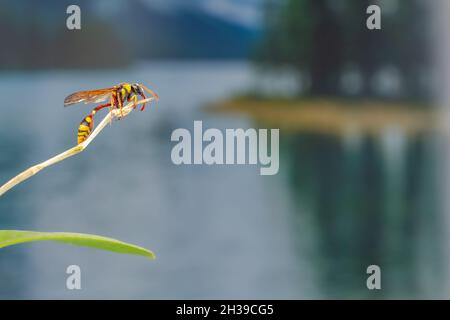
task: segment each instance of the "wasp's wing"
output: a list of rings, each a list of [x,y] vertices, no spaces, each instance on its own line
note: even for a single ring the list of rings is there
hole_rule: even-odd
[[[64,107],[69,106],[78,103],[82,102],[87,103],[97,103],[105,101],[110,98],[111,94],[114,89],[113,87],[109,88],[95,90],[92,90],[76,92],[66,97],[64,101]]]

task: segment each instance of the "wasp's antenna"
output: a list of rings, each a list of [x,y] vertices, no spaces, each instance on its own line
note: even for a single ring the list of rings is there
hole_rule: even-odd
[[[146,85],[141,84],[139,85],[143,88],[148,92],[157,100],[159,100],[159,96],[154,92],[145,86]]]

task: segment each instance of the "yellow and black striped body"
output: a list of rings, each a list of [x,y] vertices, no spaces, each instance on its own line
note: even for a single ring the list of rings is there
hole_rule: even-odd
[[[93,126],[93,115],[94,115],[96,111],[94,110],[93,109],[92,113],[85,117],[81,122],[78,128],[77,143],[79,144],[83,142],[88,138],[91,133]]]
[[[135,109],[139,96],[146,100],[144,90],[150,93],[154,99],[158,99],[158,97],[153,91],[141,84],[137,83],[132,84],[128,83],[122,83],[112,87],[93,90],[78,91],[66,97],[64,101],[64,107],[82,102],[89,103],[108,102],[95,107],[91,112],[91,113],[82,120],[78,128],[77,140],[78,144],[83,143],[90,135],[93,129],[94,123],[93,118],[95,114],[103,108],[118,109],[121,111],[125,102],[132,102]],[[143,103],[140,110],[144,111],[146,103]]]
[[[124,101],[132,92],[132,88],[131,84],[127,83],[124,83],[120,85],[120,93],[122,101]]]
[[[117,91],[116,91],[119,98],[119,107],[121,107],[125,101],[126,100],[130,101],[132,95],[135,95],[135,92],[133,92],[132,85],[128,83],[122,83],[117,87]]]

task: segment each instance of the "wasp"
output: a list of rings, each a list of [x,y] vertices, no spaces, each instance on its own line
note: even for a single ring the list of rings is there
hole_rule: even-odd
[[[121,110],[125,101],[134,103],[134,108],[136,108],[136,103],[139,96],[145,99],[146,97],[144,91],[150,93],[157,101],[158,95],[144,85],[137,83],[132,84],[128,83],[122,83],[112,87],[100,89],[82,91],[76,92],[66,97],[64,101],[64,105],[65,107],[83,102],[86,103],[99,103],[108,101],[108,103],[99,105],[92,110],[90,114],[83,118],[78,128],[78,134],[77,143],[80,144],[88,138],[92,131],[94,124],[94,115],[100,110],[108,107],[111,109],[116,108]],[[145,107],[145,102],[139,110],[144,111]]]

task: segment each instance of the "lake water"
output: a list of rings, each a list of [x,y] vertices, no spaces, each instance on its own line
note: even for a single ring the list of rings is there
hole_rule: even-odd
[[[248,118],[205,113],[203,107],[209,102],[228,97],[254,85],[253,69],[245,62],[168,62],[140,65],[130,69],[111,71],[66,71],[0,74],[0,97],[10,97],[2,101],[0,124],[0,182],[4,182],[22,170],[74,145],[78,123],[90,110],[88,106],[61,107],[64,97],[73,91],[109,86],[123,81],[142,82],[157,92],[162,99],[142,113],[136,111],[126,119],[106,128],[84,152],[44,171],[5,194],[0,200],[0,229],[83,232],[113,237],[149,248],[157,254],[156,260],[52,243],[32,243],[0,249],[0,298],[25,298],[29,299],[138,298],[160,299],[169,298],[211,299],[226,298],[409,298],[445,296],[447,236],[447,227],[441,206],[440,140],[435,137],[408,138],[395,128],[374,139],[355,134],[343,138],[306,134],[284,134],[281,130],[280,171],[276,176],[260,176],[258,166],[175,166],[170,159],[172,131],[177,128],[193,129],[193,120],[202,120],[205,128],[248,128],[256,125]],[[382,267],[382,291],[369,291],[366,287],[366,267],[373,263]],[[80,265],[82,272],[82,290],[66,290],[66,267],[73,264]]]

